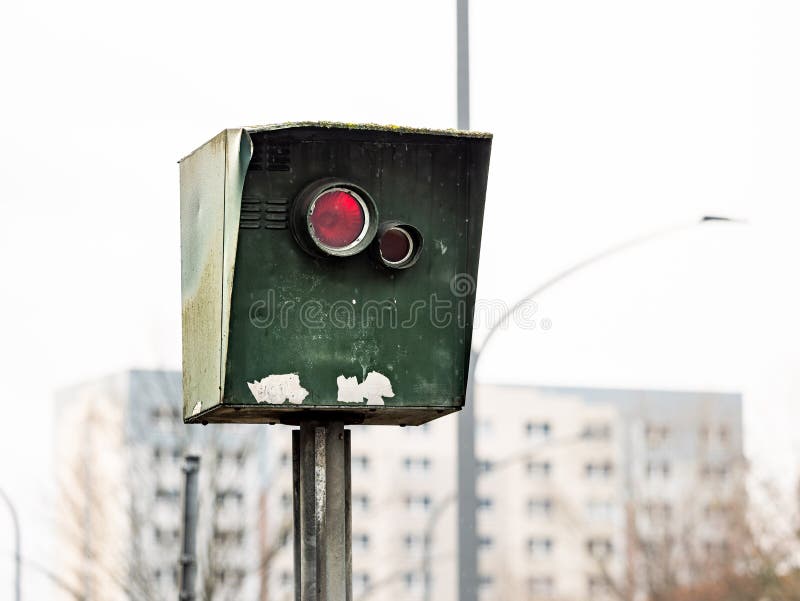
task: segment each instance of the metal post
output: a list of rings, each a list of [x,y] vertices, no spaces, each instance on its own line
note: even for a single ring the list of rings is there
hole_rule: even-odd
[[[476,524],[477,501],[476,486],[477,468],[475,454],[475,423],[473,385],[474,377],[474,367],[477,356],[471,350],[465,405],[458,418],[458,445],[457,449],[458,475],[458,601],[477,601],[477,584],[478,558]],[[469,37],[469,0],[457,0],[457,129],[468,130],[470,126]]]
[[[8,507],[12,520],[14,531],[15,555],[14,554],[15,572],[15,601],[21,601],[21,539],[20,526],[17,513],[15,508],[9,497],[5,493],[4,491],[0,490],[0,498],[2,498]]]
[[[469,54],[469,0],[457,0],[457,128],[463,130],[468,130],[470,125]]]
[[[343,422],[312,422],[301,424],[299,430],[293,431],[294,518],[295,560],[295,601],[352,601],[351,550],[350,432],[345,430]]]
[[[194,455],[185,456],[185,462],[182,469],[185,475],[184,493],[183,497],[182,536],[182,546],[180,560],[180,572],[179,601],[194,601],[196,594],[196,581],[197,571],[196,546],[198,515],[198,482],[200,458]]]
[[[473,349],[470,354],[469,374],[464,409],[459,413],[457,449],[458,479],[458,601],[477,601],[478,568],[477,513],[477,493],[476,489],[477,471],[477,463],[475,453],[475,410],[474,393],[475,367],[478,355]]]

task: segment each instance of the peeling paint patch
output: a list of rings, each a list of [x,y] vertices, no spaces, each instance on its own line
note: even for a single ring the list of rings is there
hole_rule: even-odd
[[[201,412],[202,406],[201,402],[199,400],[195,405],[192,411],[192,416],[196,416],[197,415]]]
[[[384,405],[384,397],[390,398],[395,396],[389,379],[379,372],[371,371],[366,376],[363,382],[358,383],[357,377],[347,377],[340,375],[337,379],[338,392],[336,401],[344,403],[362,403],[365,399],[367,405]]]
[[[442,240],[438,240],[438,239],[434,241],[439,247],[439,249],[442,255],[446,254],[448,247],[444,241]]]
[[[299,374],[274,374],[266,377],[261,380],[247,383],[250,390],[258,403],[281,404],[288,402],[292,404],[301,404],[304,399],[308,396],[309,392],[300,385]]]

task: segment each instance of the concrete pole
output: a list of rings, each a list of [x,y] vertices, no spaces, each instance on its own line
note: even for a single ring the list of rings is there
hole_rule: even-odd
[[[15,586],[15,601],[21,601],[21,539],[20,526],[16,510],[10,499],[4,491],[0,490],[0,496],[4,501],[8,508],[11,516],[14,530],[14,536],[15,552],[14,556]]]
[[[198,516],[198,485],[200,458],[194,455],[185,456],[185,462],[182,469],[185,476],[182,523],[182,546],[180,560],[180,572],[179,601],[194,601],[196,594],[197,560],[196,555],[196,547]]]
[[[350,446],[350,433],[341,422],[304,422],[292,433],[294,501],[295,601],[352,601]]]

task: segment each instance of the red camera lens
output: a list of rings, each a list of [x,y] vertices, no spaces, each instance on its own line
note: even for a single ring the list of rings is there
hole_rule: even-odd
[[[367,228],[367,216],[364,203],[351,191],[341,188],[336,188],[325,191],[314,200],[308,216],[308,221],[312,230],[312,234],[318,242],[326,247],[336,250],[346,249],[358,242]]]

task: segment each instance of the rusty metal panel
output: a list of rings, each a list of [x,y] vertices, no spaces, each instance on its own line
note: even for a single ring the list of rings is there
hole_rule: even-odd
[[[233,256],[225,257],[226,236],[231,239],[225,226],[227,218],[231,220],[234,232],[238,231],[238,206],[241,196],[241,188],[250,155],[249,137],[239,129],[224,131],[180,161],[182,324],[184,415],[197,414],[217,404],[221,398],[222,366],[224,361],[223,338],[227,328],[227,320],[222,317],[230,312],[230,284],[233,272]],[[230,216],[226,215],[225,200],[230,197]],[[235,250],[236,240],[228,240]],[[234,199],[238,188],[238,200]],[[243,145],[246,153],[240,152]]]

